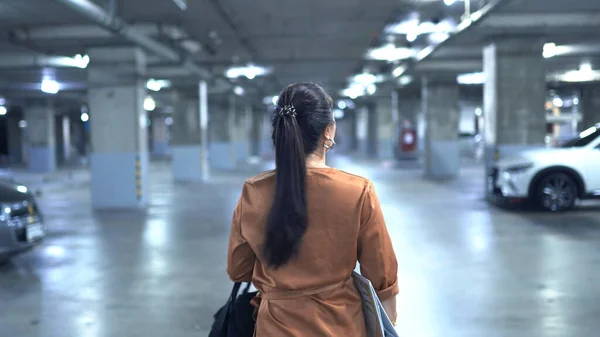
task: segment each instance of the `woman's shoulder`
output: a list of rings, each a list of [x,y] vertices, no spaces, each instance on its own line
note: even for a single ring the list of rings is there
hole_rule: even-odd
[[[265,171],[254,176],[246,179],[245,183],[248,184],[253,185],[272,180],[275,176],[275,170],[268,170],[270,171]]]
[[[360,189],[365,189],[372,185],[372,183],[368,178],[341,170],[333,168],[325,170],[318,169],[319,174],[324,174],[337,181],[346,185],[352,185]],[[275,170],[268,170],[270,171],[265,171],[254,176],[246,179],[245,183],[249,185],[258,186],[264,185],[268,185],[274,183],[276,172]]]
[[[337,169],[332,169],[329,174],[336,180],[342,183],[355,186],[356,188],[363,189],[367,188],[373,184],[368,178],[341,170]]]

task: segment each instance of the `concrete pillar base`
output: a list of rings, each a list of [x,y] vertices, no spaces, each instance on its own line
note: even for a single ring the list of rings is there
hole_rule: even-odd
[[[130,153],[92,153],[90,164],[92,205],[94,209],[124,209],[141,208],[146,206],[148,190],[147,181],[148,156],[143,153],[132,152]]]
[[[56,163],[55,152],[53,148],[49,146],[29,146],[29,154],[28,167],[31,172],[42,173],[50,173],[56,171]]]
[[[429,148],[426,166],[425,169],[425,176],[429,178],[436,179],[454,178],[458,176],[460,168],[460,146],[459,141],[453,140],[447,140],[431,141]]]
[[[378,142],[378,158],[384,160],[394,159],[394,143],[392,139],[379,139]]]
[[[232,170],[237,168],[236,155],[232,152],[235,151],[234,145],[229,142],[213,142],[209,144],[209,161],[211,168],[217,169],[228,170]]]
[[[157,156],[163,156],[161,157],[167,156],[171,154],[168,141],[163,141],[157,142],[159,141],[154,141],[152,149],[152,155]]]
[[[176,145],[172,146],[172,163],[173,177],[176,182],[199,182],[203,181],[202,164],[202,154],[201,145]]]

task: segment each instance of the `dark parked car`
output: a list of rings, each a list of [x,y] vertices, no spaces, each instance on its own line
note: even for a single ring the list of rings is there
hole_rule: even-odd
[[[33,194],[28,190],[26,186],[18,184],[10,179],[0,178],[0,264],[8,261],[11,256],[29,250],[41,242],[45,235],[45,227],[43,223],[43,218],[38,208]]]

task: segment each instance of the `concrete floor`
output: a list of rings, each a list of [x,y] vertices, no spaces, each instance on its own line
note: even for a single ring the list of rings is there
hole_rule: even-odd
[[[398,329],[401,336],[433,337],[554,336],[582,337],[600,335],[600,208],[595,206],[560,215],[500,210],[482,200],[483,178],[479,167],[464,168],[460,180],[449,182],[430,182],[421,179],[421,171],[409,165],[393,169],[339,157],[336,164],[340,168],[370,177],[374,181],[384,209],[399,261],[400,284]],[[21,337],[206,336],[215,310],[224,302],[231,288],[224,271],[229,220],[244,179],[254,172],[214,174],[211,182],[204,185],[173,185],[167,165],[152,167],[151,203],[146,212],[95,213],[91,211],[88,187],[84,184],[51,190],[40,199],[50,231],[44,245],[0,268],[0,337]]]

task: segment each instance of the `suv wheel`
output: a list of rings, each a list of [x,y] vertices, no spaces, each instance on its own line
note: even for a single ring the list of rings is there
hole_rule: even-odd
[[[536,201],[539,206],[545,210],[553,212],[559,212],[569,210],[574,207],[577,196],[577,184],[569,175],[562,173],[551,173],[542,178],[536,189]]]

